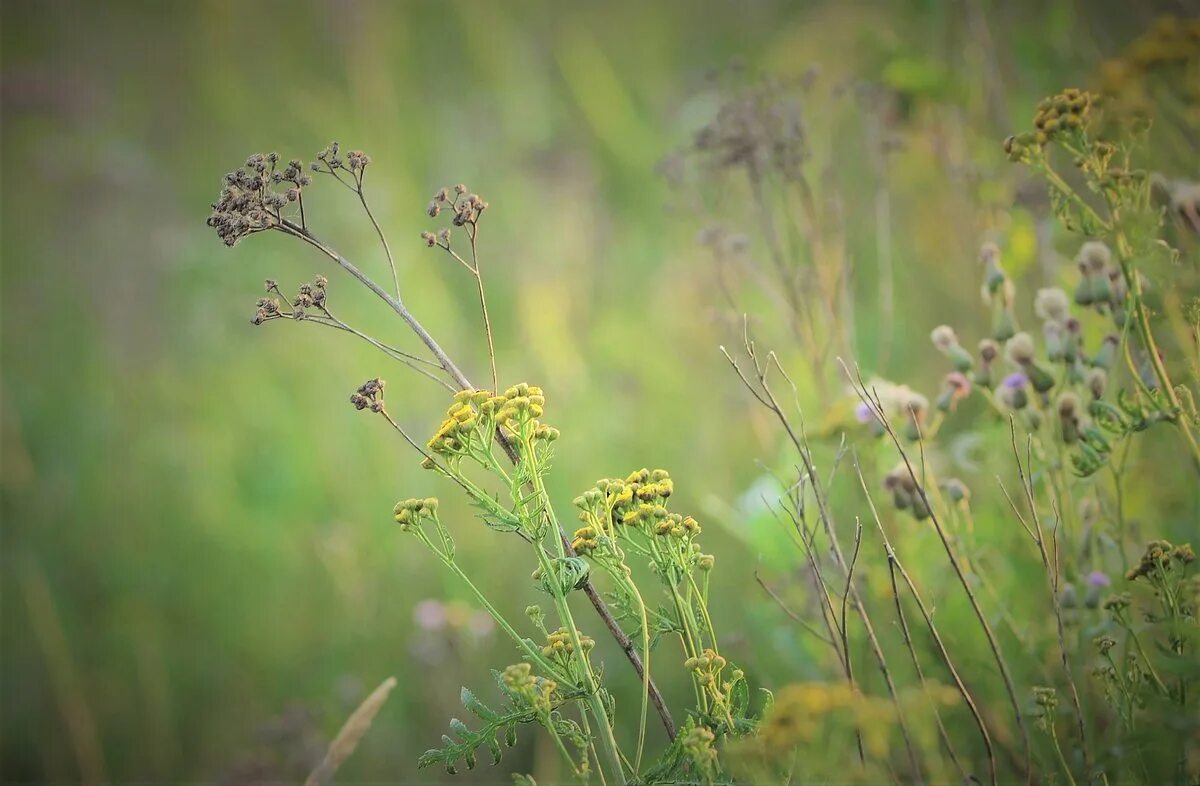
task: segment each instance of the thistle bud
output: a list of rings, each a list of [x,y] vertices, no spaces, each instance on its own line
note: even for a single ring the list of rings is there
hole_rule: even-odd
[[[1035,314],[1044,321],[1063,322],[1069,317],[1069,303],[1067,295],[1061,288],[1042,288],[1036,293],[1034,306]]]
[[[969,353],[959,345],[958,339],[953,329],[947,325],[940,325],[931,332],[931,341],[940,352],[949,358],[958,372],[965,372],[970,370],[973,365],[973,359]]]
[[[1111,369],[1116,357],[1117,349],[1119,345],[1119,337],[1114,334],[1108,334],[1104,338],[1100,347],[1096,354],[1091,360],[1091,365],[1096,368],[1107,370]]]
[[[1105,392],[1107,384],[1107,372],[1102,368],[1096,367],[1089,370],[1086,379],[1087,387],[1094,400],[1102,398]]]
[[[1080,434],[1080,421],[1079,414],[1081,405],[1078,397],[1075,393],[1068,391],[1061,395],[1058,402],[1058,411],[1062,439],[1065,444],[1072,445],[1079,441]]]

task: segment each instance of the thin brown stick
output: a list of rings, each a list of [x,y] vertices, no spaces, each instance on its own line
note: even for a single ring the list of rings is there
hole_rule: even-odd
[[[941,740],[950,757],[963,779],[964,784],[971,779],[956,753],[935,702],[930,694],[922,666],[914,645],[898,589],[896,577],[899,561],[882,525],[881,521],[866,483],[857,455],[854,456],[854,465],[870,511],[883,540],[888,561],[889,575],[893,599],[905,646],[909,654],[922,689],[930,701]],[[990,739],[980,716],[976,715],[976,719],[985,742],[990,752]],[[965,686],[961,685],[961,681],[955,681],[961,693],[965,691]],[[995,770],[993,761],[992,766],[992,776],[995,781]],[[970,696],[964,696],[965,700],[970,701]]]
[[[1086,778],[1090,779],[1092,760],[1087,740],[1083,711],[1066,642],[1065,626],[1062,611],[1058,580],[1059,576],[1057,555],[1052,559],[1046,549],[1031,480],[1027,475],[1017,444],[1015,423],[1010,415],[1010,431],[1012,446],[1021,484],[1026,496],[1032,521],[1032,528],[1026,524],[1023,516],[1001,481],[999,486],[1013,511],[1027,531],[1034,535],[1034,542],[1038,549],[1047,579],[1050,599],[1056,622],[1058,640],[1063,670],[1066,677],[1076,718]]]
[[[827,638],[797,613],[789,607],[783,599],[775,592],[761,575],[757,567],[754,573],[756,581],[768,595],[785,614],[809,633],[820,641],[836,649],[835,642]]]
[[[898,453],[930,516],[931,521],[957,578],[985,635],[994,660],[1000,672],[1016,723],[1024,744],[1026,776],[1032,778],[1032,751],[1027,728],[1010,672],[996,637],[964,573],[951,543],[921,480],[912,464],[879,399],[867,390],[860,374],[855,380],[843,362],[843,369],[862,401],[872,408],[875,416],[884,427]]]
[[[765,363],[760,363],[753,343],[747,334],[745,338],[745,349],[755,368],[758,387],[755,397],[769,409],[783,425],[799,455],[803,466],[802,478],[806,476],[818,506],[819,514],[837,564],[846,579],[842,598],[840,631],[848,678],[853,686],[847,624],[847,606],[851,600],[864,629],[874,657],[883,677],[897,714],[897,720],[913,770],[913,777],[920,783],[921,768],[902,709],[895,684],[866,607],[853,581],[854,568],[861,543],[861,524],[856,522],[855,549],[851,560],[847,561],[840,546],[833,520],[821,490],[821,482],[812,459],[802,421],[798,435],[776,398],[767,378],[772,363],[791,386],[794,398],[798,395],[795,385],[787,375],[774,353],[768,353]],[[736,363],[722,347],[723,352],[745,384],[755,391]]]

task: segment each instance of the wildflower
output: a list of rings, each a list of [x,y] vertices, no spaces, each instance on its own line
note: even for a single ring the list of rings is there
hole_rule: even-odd
[[[394,519],[401,527],[402,531],[410,531],[414,526],[419,527],[423,520],[436,518],[436,512],[438,504],[437,498],[428,498],[424,499],[410,498],[397,503],[394,508]]]
[[[1110,587],[1111,581],[1107,574],[1097,570],[1092,572],[1087,575],[1086,580],[1087,589],[1085,595],[1084,603],[1087,608],[1094,609],[1100,605],[1101,593]]]
[[[1065,322],[1069,315],[1069,301],[1066,293],[1061,288],[1042,288],[1036,293],[1034,307],[1035,313],[1041,320],[1056,322]]]
[[[1064,608],[1074,608],[1078,606],[1078,597],[1073,584],[1069,582],[1063,584],[1059,594],[1059,599],[1060,605]]]
[[[1103,608],[1117,614],[1128,608],[1131,603],[1131,597],[1128,593],[1112,594],[1103,602]]]
[[[1054,380],[1052,375],[1035,362],[1035,349],[1033,340],[1028,333],[1021,332],[1012,336],[1006,344],[1006,354],[1010,362],[1022,370],[1035,390],[1041,394],[1054,387]]]
[[[905,426],[905,436],[911,441],[916,441],[921,438],[922,427],[929,405],[928,399],[924,396],[911,390],[904,389],[903,396],[900,401],[900,409],[907,418]]]
[[[1150,576],[1158,571],[1167,569],[1170,565],[1173,552],[1173,547],[1170,542],[1163,540],[1155,540],[1148,543],[1145,551],[1138,564],[1126,572],[1126,579],[1131,581]]]
[[[1107,373],[1102,367],[1094,367],[1088,371],[1086,378],[1086,385],[1093,398],[1098,400],[1103,397],[1107,383]]]
[[[959,401],[970,395],[971,389],[971,382],[964,374],[956,371],[946,375],[943,382],[943,388],[935,403],[936,408],[941,412],[953,411]]]
[[[1079,440],[1081,424],[1080,419],[1080,408],[1081,404],[1078,395],[1070,391],[1066,391],[1058,399],[1058,412],[1060,423],[1060,433],[1064,443],[1070,445],[1074,444]]]
[[[967,372],[973,367],[973,359],[969,353],[961,347],[954,330],[949,325],[940,325],[931,332],[931,341],[938,350],[949,358],[958,372]]]
[[[561,627],[548,635],[546,644],[542,648],[541,653],[547,657],[558,657],[564,661],[574,652],[574,644],[569,628]],[[580,632],[577,633],[581,647],[586,652],[594,648],[596,641]]]
[[[588,554],[595,550],[599,545],[596,532],[594,528],[590,526],[585,526],[575,531],[571,545],[576,552],[582,554]]]
[[[1000,265],[1000,249],[995,243],[988,242],[982,246],[980,252],[980,260],[985,269],[984,278],[984,302],[990,302],[992,296],[998,292],[1007,279],[1006,275]]]
[[[884,478],[884,488],[892,493],[894,506],[899,510],[910,510],[917,520],[923,520],[928,517],[930,512],[922,494],[906,465],[902,462],[890,471]]]
[[[1007,408],[1015,410],[1022,410],[1027,406],[1028,402],[1026,391],[1029,381],[1024,373],[1016,372],[1005,377],[997,393],[999,399]]]
[[[1091,359],[1091,365],[1095,368],[1110,370],[1115,360],[1120,340],[1118,336],[1114,334],[1107,334],[1103,340],[1101,346],[1097,352]]]
[[[1044,730],[1051,730],[1058,703],[1057,694],[1055,688],[1035,686],[1032,690],[1035,703],[1040,710],[1037,725]]]
[[[428,598],[418,602],[414,608],[413,615],[414,620],[421,629],[433,632],[444,628],[447,621],[447,616],[444,604],[436,599]]]
[[[970,500],[970,491],[964,482],[956,478],[948,478],[940,482],[939,486],[948,499],[954,503],[958,503]]]
[[[990,389],[994,384],[992,372],[992,367],[1000,351],[999,345],[992,339],[986,338],[980,341],[978,349],[980,360],[980,365],[973,375],[975,384]]]
[[[997,341],[1006,341],[1016,330],[1016,322],[1013,305],[1015,295],[1014,286],[1000,266],[1000,249],[993,243],[987,243],[981,248],[980,259],[984,266],[984,282],[981,289],[983,303],[992,305],[992,337]]]
[[[683,749],[696,765],[701,769],[709,773],[715,768],[718,754],[715,745],[716,736],[711,730],[704,726],[694,726],[684,737],[681,744]]]

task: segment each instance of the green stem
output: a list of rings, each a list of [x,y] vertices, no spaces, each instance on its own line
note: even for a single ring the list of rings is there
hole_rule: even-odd
[[[1141,278],[1133,267],[1134,250],[1123,231],[1117,230],[1115,235],[1118,257],[1126,284],[1133,301],[1135,321],[1139,335],[1148,354],[1156,377],[1171,406],[1178,411],[1176,419],[1190,450],[1195,468],[1200,470],[1200,444],[1192,430],[1189,420],[1189,413],[1183,412],[1181,403],[1166,369],[1150,326],[1148,312],[1145,306]],[[1113,225],[1117,224],[1115,207],[1110,207],[1113,217]]]
[[[587,656],[584,650],[564,592],[552,581],[550,586],[557,611],[562,622],[570,634],[575,655],[579,664],[589,707],[599,727],[597,734],[602,762],[602,774],[605,767],[616,778],[615,783],[625,783],[624,773],[617,745]],[[566,553],[562,539],[558,537],[559,527],[537,463],[536,452],[529,437],[527,428],[523,428],[520,436],[524,451],[530,465],[530,475],[535,494],[550,521],[550,530],[560,559],[565,559]],[[535,550],[543,575],[549,577],[556,576],[540,543],[535,543]]]
[[[479,602],[496,622],[543,672],[570,690],[574,689],[569,676],[561,672],[541,655],[539,651],[526,638],[521,636],[470,579],[450,556],[435,546],[422,529],[414,527],[414,531],[427,548],[434,552],[445,566],[465,584]]]

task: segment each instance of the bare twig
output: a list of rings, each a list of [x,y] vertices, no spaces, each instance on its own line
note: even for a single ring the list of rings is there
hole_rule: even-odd
[[[1000,481],[1001,490],[1026,532],[1030,533],[1039,552],[1047,579],[1052,608],[1055,616],[1059,646],[1064,673],[1066,677],[1075,714],[1086,776],[1090,779],[1092,761],[1088,744],[1081,702],[1073,672],[1067,645],[1059,588],[1059,576],[1057,553],[1052,557],[1048,552],[1044,540],[1031,479],[1027,476],[1026,467],[1022,462],[1016,438],[1015,424],[1010,415],[1010,431],[1012,446],[1020,480],[1028,504],[1032,527],[1027,524],[1024,517],[1005,487]],[[1055,520],[1057,529],[1058,514],[1056,510]],[[1029,455],[1027,446],[1027,460]]]
[[[966,783],[970,779],[955,751],[934,700],[930,695],[920,660],[913,643],[896,582],[897,572],[904,572],[898,557],[887,536],[868,488],[856,454],[854,464],[870,511],[883,540],[888,562],[889,574],[893,598],[904,641],[923,691],[930,700],[941,740],[953,762]],[[956,673],[952,664],[946,663],[956,682],[956,686],[971,709],[988,752],[993,784],[996,778],[994,759],[991,753],[990,737],[980,714],[975,710],[972,699]],[[925,615],[933,636],[940,641],[940,637],[933,625],[931,616]],[[922,603],[914,588],[905,575],[905,579],[917,603]],[[947,660],[948,654],[942,660]]]
[[[848,379],[854,387],[861,400],[868,405],[891,439],[922,501],[929,512],[931,521],[957,578],[985,635],[994,660],[1000,672],[1016,723],[1024,745],[1026,775],[1032,779],[1031,759],[1032,755],[1027,726],[1016,693],[1011,674],[996,637],[972,589],[946,532],[928,495],[924,484],[913,466],[878,397],[867,390],[860,374],[853,376],[843,361],[842,365]]]
[[[847,622],[847,607],[851,600],[864,629],[874,657],[880,670],[897,713],[897,720],[913,770],[913,777],[919,782],[921,778],[921,767],[907,726],[894,681],[867,610],[853,581],[854,568],[861,543],[861,524],[856,524],[855,549],[851,560],[847,561],[843,553],[804,431],[802,418],[798,432],[780,405],[768,381],[769,370],[773,365],[792,387],[794,399],[797,395],[796,386],[787,375],[773,352],[767,354],[765,361],[760,362],[754,345],[746,331],[744,338],[744,348],[755,369],[756,389],[726,350],[721,350],[747,388],[779,420],[801,459],[802,467],[801,477],[807,479],[818,507],[819,516],[829,541],[835,561],[845,578],[845,587],[842,597],[840,632],[845,668],[850,685],[854,688],[849,649]],[[809,554],[813,552],[811,538],[807,544]]]

